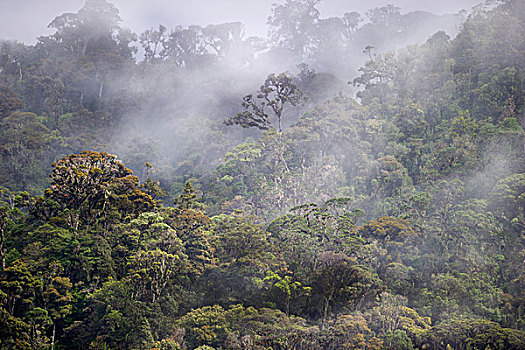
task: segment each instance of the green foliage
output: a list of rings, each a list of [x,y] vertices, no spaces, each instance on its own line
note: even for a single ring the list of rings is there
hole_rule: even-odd
[[[76,230],[82,224],[93,224],[99,221],[104,222],[111,219],[113,215],[124,216],[147,210],[155,205],[151,197],[138,188],[139,182],[138,178],[132,175],[132,171],[128,169],[111,154],[85,151],[77,155],[75,154],[63,158],[53,164],[54,169],[51,175],[51,186],[45,193],[47,197],[54,200],[60,204],[63,209],[67,208],[70,212],[68,219],[68,225]],[[112,209],[117,211],[112,213]]]
[[[408,350],[414,350],[414,348],[411,340],[404,331],[400,330],[396,330],[395,332],[389,331],[385,336],[383,342],[383,349]]]
[[[272,304],[279,305],[281,310],[285,312],[288,317],[290,314],[290,304],[297,299],[305,296],[309,294],[311,290],[311,287],[304,286],[298,281],[294,279],[292,272],[282,268],[281,270],[274,272],[270,270],[266,272],[266,276],[262,281],[267,285],[269,295]]]
[[[17,111],[2,119],[0,125],[3,131],[3,135],[0,141],[0,152],[2,155],[2,175],[6,177],[2,182],[18,190],[27,189],[28,185],[38,183],[38,178],[42,178],[41,173],[44,169],[39,162],[45,159],[45,149],[49,146],[51,137],[48,130],[34,113],[20,112]]]
[[[177,274],[184,274],[185,262],[180,256],[165,252],[157,248],[156,250],[144,251],[140,251],[130,257],[129,266],[129,272],[131,280],[134,286],[135,293],[135,298],[140,299],[150,299],[153,304],[161,295],[169,282],[173,282],[174,278]]]
[[[452,320],[449,322],[440,324],[427,331],[423,335],[422,345],[431,346],[437,346],[438,349],[445,349],[446,346],[457,347],[471,347],[475,349],[482,349],[488,346],[495,349],[518,349],[524,346],[524,335],[522,331],[503,328],[495,323],[484,320]]]
[[[23,105],[19,98],[16,95],[10,88],[2,84],[0,87],[0,118],[2,119],[8,116],[13,112],[17,110],[22,109]]]
[[[321,331],[325,328],[328,318],[330,307],[336,315],[338,307],[345,307],[351,310],[357,308],[367,300],[373,300],[380,291],[382,287],[381,282],[374,273],[373,273],[364,266],[358,265],[356,260],[340,253],[326,252],[322,252],[318,258],[318,266],[314,273],[312,288],[312,293],[319,295],[322,299],[322,316]]]
[[[497,212],[501,217],[517,226],[522,226],[525,221],[524,213],[525,211],[525,174],[513,174],[501,180],[495,185],[491,198],[492,205],[497,211]]]
[[[368,327],[366,320],[359,316],[342,315],[331,328],[320,333],[318,343],[314,345],[320,348],[354,349],[381,349],[382,341],[374,336],[372,331]]]
[[[205,307],[191,311],[179,320],[179,325],[186,329],[186,338],[190,347],[195,348],[201,345],[206,345],[214,347],[219,347],[226,340],[228,327],[226,320],[225,310],[221,307],[217,305],[209,307]]]
[[[269,20],[270,39],[244,38],[241,23],[150,29],[138,36],[145,57],[134,56],[136,35],[121,27],[118,9],[104,0],[89,0],[79,12],[60,15],[49,24],[55,34],[39,38],[36,46],[0,41],[0,349],[75,349],[520,349],[525,347],[525,278],[523,274],[525,221],[523,7],[519,0],[494,1],[476,9],[468,16],[435,16],[424,12],[404,13],[393,5],[372,9],[363,16],[353,11],[340,17],[321,18],[316,0],[291,0],[273,6]],[[408,32],[423,39],[428,33],[413,23],[423,23],[435,33],[423,44],[399,48]],[[242,111],[220,123],[235,110],[233,102],[256,85],[262,74],[267,77],[255,94],[243,97]],[[353,75],[359,101],[336,91],[346,91],[340,80]],[[263,66],[279,72],[299,68],[299,75],[262,73]],[[118,151],[130,168],[109,153],[81,149]],[[224,127],[227,123],[265,132]],[[452,40],[442,29],[452,34],[455,26],[459,32]],[[359,62],[362,48],[369,62]],[[302,91],[311,95],[308,107]],[[314,62],[317,72],[303,62]]]

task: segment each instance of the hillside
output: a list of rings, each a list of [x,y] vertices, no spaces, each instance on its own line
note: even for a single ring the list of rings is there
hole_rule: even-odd
[[[490,1],[469,13],[439,16],[421,11],[405,13],[393,5],[323,19],[312,0],[291,0],[272,6],[268,38],[244,37],[241,22],[186,27],[161,25],[138,34],[123,28],[117,7],[103,0],[90,0],[76,13],[64,13],[51,21],[52,35],[40,37],[36,45],[0,40],[0,349],[452,349],[525,349],[525,39],[524,2],[519,0]]]

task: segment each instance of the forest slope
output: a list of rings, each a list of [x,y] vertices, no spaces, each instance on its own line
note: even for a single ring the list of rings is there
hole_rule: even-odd
[[[60,15],[49,24],[57,33],[40,39],[35,46],[3,41],[0,48],[0,304],[0,349],[408,349],[525,349],[525,91],[525,7],[520,0],[496,1],[469,14],[456,37],[432,27],[426,42],[389,51],[372,47],[383,40],[390,43],[419,18],[445,26],[451,17],[417,13],[403,14],[394,5],[323,20],[312,1],[292,0],[272,8],[269,39],[242,38],[242,25],[235,23],[168,30],[164,25],[137,35],[121,27],[117,8],[103,0],[91,0],[77,13]],[[361,69],[349,58],[366,38],[370,39]],[[303,21],[300,32],[289,29],[297,14]],[[144,50],[144,57],[137,58],[135,42]],[[325,63],[336,55],[337,65]]]

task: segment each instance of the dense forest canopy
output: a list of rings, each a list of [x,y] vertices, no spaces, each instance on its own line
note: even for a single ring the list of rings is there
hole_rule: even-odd
[[[475,349],[525,349],[525,3],[521,0],[490,0],[466,12],[441,16],[422,11],[404,12],[394,4],[326,18],[319,9],[320,0],[287,0],[269,7],[268,37],[247,37],[241,22],[185,26],[163,23],[137,34],[124,27],[118,8],[106,0],[89,0],[76,12],[60,14],[48,23],[54,34],[39,37],[35,46],[0,39],[0,349]]]

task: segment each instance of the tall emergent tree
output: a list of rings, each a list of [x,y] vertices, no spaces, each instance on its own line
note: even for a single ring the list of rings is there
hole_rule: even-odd
[[[277,119],[278,129],[279,160],[288,172],[288,169],[283,154],[282,135],[283,127],[282,123],[284,107],[288,103],[295,106],[304,102],[306,98],[302,92],[293,81],[293,77],[285,73],[282,73],[277,76],[274,74],[270,74],[261,86],[255,98],[250,94],[244,96],[242,106],[245,110],[228,118],[223,122],[227,125],[240,125],[245,128],[256,127],[262,130],[276,130],[271,119]]]
[[[242,106],[245,110],[234,115],[228,118],[223,122],[227,125],[240,125],[245,128],[254,127],[264,130],[275,129],[272,120],[276,118],[278,123],[278,131],[280,135],[283,129],[282,125],[282,121],[284,106],[288,103],[295,106],[305,101],[305,97],[303,93],[293,81],[293,77],[285,73],[277,75],[270,73],[254,99],[253,94],[244,95]],[[269,108],[271,112],[267,112]]]
[[[39,40],[53,40],[72,54],[84,56],[90,51],[106,48],[110,42],[117,44],[116,40],[120,34],[121,29],[119,26],[120,18],[118,9],[112,4],[104,0],[87,0],[83,8],[76,13],[66,13],[55,18],[47,27],[56,29],[56,33],[48,38],[44,37]]]
[[[300,58],[308,55],[319,42],[319,38],[317,34],[320,13],[316,6],[320,1],[318,0],[288,0],[283,4],[274,4],[272,8],[272,14],[268,19],[269,31],[269,35],[274,44],[278,46],[290,49]]]

